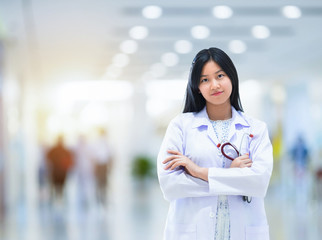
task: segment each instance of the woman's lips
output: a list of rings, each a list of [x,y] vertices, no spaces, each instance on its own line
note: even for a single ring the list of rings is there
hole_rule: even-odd
[[[216,92],[210,95],[214,96],[218,96],[224,92],[222,91],[218,92]]]

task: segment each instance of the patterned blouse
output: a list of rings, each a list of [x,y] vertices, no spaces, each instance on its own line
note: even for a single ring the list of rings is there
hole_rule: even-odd
[[[230,240],[230,225],[229,208],[228,199],[226,195],[219,195],[218,197],[217,210],[216,218],[215,235],[215,240]],[[229,120],[225,120],[211,121],[218,140],[219,140],[220,143],[224,143],[228,141],[228,136],[230,128],[232,121],[232,119],[227,119]],[[226,159],[222,155],[222,167],[225,168],[225,163]]]

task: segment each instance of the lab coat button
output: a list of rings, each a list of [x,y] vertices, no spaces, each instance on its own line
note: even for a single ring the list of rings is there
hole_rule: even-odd
[[[210,218],[214,218],[215,214],[212,212],[210,212],[209,215]]]

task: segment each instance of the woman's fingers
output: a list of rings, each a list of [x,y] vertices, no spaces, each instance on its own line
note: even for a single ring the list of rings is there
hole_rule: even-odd
[[[244,154],[244,155],[237,157],[242,160],[247,159],[249,159],[249,154]]]
[[[184,169],[187,174],[197,177],[199,175],[197,175],[199,171],[198,170],[199,166],[192,161],[192,160],[178,152],[176,151],[170,150],[167,152],[177,154],[167,158],[167,159],[162,162],[167,164],[166,165],[164,168],[166,170],[176,170],[174,169],[181,167],[179,168]]]
[[[185,165],[183,159],[179,158],[178,158],[176,159],[175,159],[168,163],[164,168],[166,170],[174,170],[176,167],[183,166]]]
[[[177,158],[183,156],[179,151],[171,150],[166,151],[171,154],[173,154],[173,155],[165,159],[162,163],[164,164]]]
[[[244,159],[246,160],[242,160],[241,167],[251,167],[253,162],[252,161],[251,159]]]
[[[251,167],[252,166],[252,162],[250,163],[245,164],[245,167]]]
[[[191,175],[191,173],[196,166],[194,165],[192,161],[180,152],[175,150],[167,150],[168,153],[173,155],[166,158],[162,163],[167,165],[163,168],[166,170],[175,170],[176,168],[181,166],[185,168],[186,172]]]
[[[174,150],[167,150],[168,153],[178,155],[184,155],[178,151]]]
[[[179,158],[183,156],[181,155],[173,155],[171,156],[170,156],[163,161],[162,163],[164,164],[177,158]]]
[[[176,162],[172,161],[168,163],[164,168],[166,170],[167,170],[172,167],[172,165]]]
[[[249,158],[249,154],[247,154],[249,153],[245,154],[236,158],[237,159],[242,161],[250,159]]]
[[[183,166],[182,162],[179,160],[177,161],[175,161],[171,168],[170,169],[170,170],[174,170],[176,167]]]
[[[237,157],[239,158],[234,159],[234,160],[231,165],[231,167],[237,167],[242,168],[247,167],[251,167],[253,162],[252,161],[249,157],[249,154],[244,154],[244,155]]]
[[[252,160],[248,158],[244,159],[240,159],[241,162],[245,164],[248,163],[252,162]]]
[[[171,156],[165,159],[162,163],[164,164],[168,162],[173,160],[174,159],[178,157],[179,156],[174,155],[172,156]]]

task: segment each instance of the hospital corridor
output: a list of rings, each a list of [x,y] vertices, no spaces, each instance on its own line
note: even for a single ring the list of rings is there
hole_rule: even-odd
[[[238,90],[244,113],[265,122],[273,149],[273,169],[264,201],[269,228],[270,240],[322,240],[322,234],[322,47],[322,2],[313,0],[301,1],[262,1],[248,0],[188,1],[74,0],[57,1],[29,0],[0,0],[0,240],[163,240],[170,203],[165,200],[158,178],[157,161],[161,145],[171,120],[182,113],[196,62],[196,55],[201,49],[220,48],[230,56],[238,72]],[[197,84],[203,83],[205,74],[200,71]],[[209,210],[206,215],[213,219],[214,213]],[[247,135],[257,137],[258,131]],[[196,148],[204,150],[199,141]],[[200,84],[195,88],[202,94]],[[178,131],[174,139],[182,137]],[[177,170],[189,172],[181,166]]]
[[[80,206],[79,202],[76,198],[75,189],[75,184],[72,180],[68,183],[66,201],[63,205],[51,205],[47,202],[37,201],[28,206],[28,202],[22,197],[16,201],[10,212],[6,216],[1,222],[0,235],[2,240],[28,239],[39,240],[44,238],[49,239],[79,240],[86,239],[122,239],[127,240],[141,239],[148,240],[155,239],[157,240],[162,238],[168,208],[168,204],[163,198],[156,180],[146,185],[144,190],[139,189],[133,184],[126,186],[115,183],[114,187],[110,189],[106,206],[95,205],[84,207]],[[322,233],[320,226],[322,211],[321,203],[313,202],[301,206],[296,204],[296,198],[290,195],[286,196],[282,189],[270,189],[265,201],[269,224],[270,224],[270,233],[271,239],[306,239],[319,240]],[[125,179],[117,179],[121,182]]]

